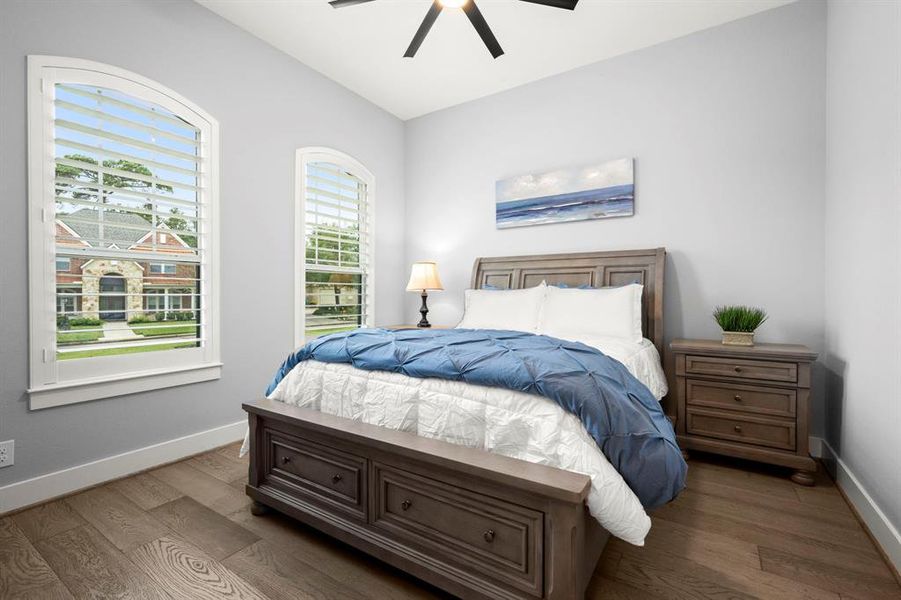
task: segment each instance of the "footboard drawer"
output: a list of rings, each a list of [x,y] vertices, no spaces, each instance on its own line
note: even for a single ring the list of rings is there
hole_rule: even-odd
[[[395,538],[418,547],[437,559],[468,569],[494,580],[510,584],[532,595],[541,597],[543,593],[542,572],[543,513],[383,464],[373,463],[374,491],[375,495],[372,522],[375,527],[388,532]]]
[[[322,504],[363,521],[367,518],[367,502],[366,485],[367,459],[307,439],[303,439],[275,430],[266,428],[264,432],[267,463],[264,469],[266,484],[283,489],[292,496]]]

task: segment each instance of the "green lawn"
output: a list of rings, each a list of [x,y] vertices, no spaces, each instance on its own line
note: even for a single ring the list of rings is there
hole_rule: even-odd
[[[182,321],[166,320],[168,321],[151,322],[153,323],[131,325],[132,330],[137,334],[147,337],[170,336],[174,335],[195,334],[197,329],[196,321]],[[160,325],[168,325],[165,327],[160,327]]]
[[[94,357],[139,353],[190,347],[195,347],[197,342],[181,342],[173,341],[173,343],[148,346],[142,346],[111,348],[96,348],[62,353],[58,353],[58,360],[65,360]],[[147,338],[189,335],[193,337],[197,329],[196,321],[171,321],[155,322],[132,326],[134,332]],[[72,327],[68,330],[58,331],[58,344],[62,347],[71,347],[83,344],[103,342],[103,331],[78,331],[80,330],[101,329],[103,325],[81,325]],[[154,327],[158,325],[165,325],[165,327]]]
[[[317,330],[305,330],[305,340],[311,340],[315,338],[334,333],[353,330],[357,328],[357,325],[351,325],[329,329]]]
[[[78,331],[84,329],[100,329],[102,325],[82,325],[78,326],[72,326],[70,330],[58,331],[57,340],[59,344],[87,343],[97,341],[103,333],[100,331]]]
[[[58,353],[57,360],[64,360],[102,356],[138,353],[181,348],[195,347],[197,342],[189,342],[187,343],[180,343],[164,344],[149,346],[138,346],[121,348],[106,348],[96,349],[67,353]]]

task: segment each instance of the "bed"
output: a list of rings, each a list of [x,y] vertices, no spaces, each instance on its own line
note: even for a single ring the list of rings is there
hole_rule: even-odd
[[[516,444],[492,443],[489,453],[468,430],[496,441],[491,428],[499,406],[511,399],[523,403],[525,393],[505,393],[456,381],[416,380],[416,398],[476,399],[494,414],[471,409],[453,424],[471,422],[483,427],[445,427],[438,431],[422,430],[448,418],[423,418],[429,407],[457,406],[457,402],[420,402],[413,411],[403,403],[408,396],[380,392],[380,407],[393,401],[402,409],[366,417],[367,405],[357,403],[354,389],[407,389],[414,385],[405,375],[389,372],[358,372],[352,365],[306,362],[302,369],[290,369],[268,398],[243,405],[249,416],[248,448],[251,456],[247,493],[253,500],[254,515],[273,509],[289,515],[436,586],[463,598],[581,598],[610,533],[639,545],[651,524],[620,478],[586,449],[592,442],[576,419],[547,402],[525,412],[546,410],[519,430],[548,429],[552,434],[571,432],[568,438],[543,445],[533,453],[519,451]],[[541,285],[609,287],[641,283],[640,329],[653,355],[662,356],[664,249],[476,259],[471,288],[526,289]],[[648,365],[640,348],[633,352],[608,346],[605,352],[619,356],[633,374]],[[342,386],[343,406],[328,406],[327,393],[314,391],[330,382]],[[554,447],[566,451],[562,460],[553,461]],[[637,374],[652,389],[655,385],[647,374]],[[665,383],[658,383],[654,396],[665,394]],[[400,414],[399,423],[385,422]]]

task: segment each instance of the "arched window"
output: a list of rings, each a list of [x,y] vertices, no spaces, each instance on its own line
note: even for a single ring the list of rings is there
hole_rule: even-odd
[[[31,408],[39,408],[218,378],[219,369],[217,254],[218,122],[178,93],[136,74],[96,62],[60,57],[28,56],[28,69],[31,387]],[[147,301],[164,284],[179,287],[178,313],[159,311]]]
[[[374,254],[373,207],[375,192],[374,176],[363,165],[346,154],[326,148],[302,148],[297,151],[295,225],[296,270],[295,277],[295,341],[297,346],[314,337],[372,325],[374,289]]]

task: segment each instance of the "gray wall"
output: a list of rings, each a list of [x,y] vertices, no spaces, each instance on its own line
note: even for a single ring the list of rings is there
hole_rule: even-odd
[[[0,4],[0,252],[0,440],[16,439],[16,465],[0,470],[0,485],[240,420],[240,402],[259,397],[278,364],[292,348],[294,150],[299,146],[322,145],[340,149],[365,163],[377,178],[377,319],[382,322],[399,320],[404,280],[403,123],[392,116],[191,1],[31,2],[4,0]],[[33,412],[27,410],[26,145],[26,54],[75,56],[116,65],[156,80],[186,96],[217,118],[221,126],[222,351],[225,367],[220,381]]]
[[[433,322],[451,324],[459,319],[473,259],[477,256],[665,246],[667,250],[665,336],[718,337],[719,331],[709,312],[719,303],[750,303],[765,307],[772,316],[759,332],[761,341],[806,343],[819,352],[823,347],[823,212],[825,52],[825,6],[818,2],[800,2],[409,121],[406,134],[407,260],[437,259],[446,290],[430,295]],[[498,230],[494,222],[494,183],[504,177],[622,157],[636,158],[636,213],[635,217]],[[416,298],[408,297],[407,314],[415,315]],[[813,432],[821,431],[818,407]]]
[[[827,98],[827,154],[825,238],[826,272],[825,294],[826,360],[828,384],[825,438],[892,522],[901,525],[901,470],[897,461],[901,454],[901,232],[901,64],[901,4],[894,2],[838,2],[828,3]]]

